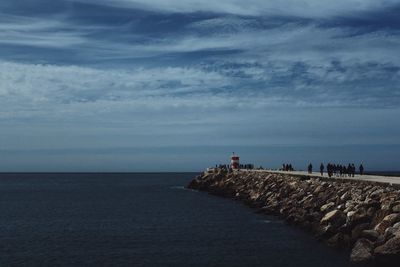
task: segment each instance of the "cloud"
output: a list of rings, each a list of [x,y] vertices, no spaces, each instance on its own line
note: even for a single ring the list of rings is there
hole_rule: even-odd
[[[222,0],[218,1],[202,0],[190,0],[186,1],[172,0],[168,1],[160,0],[154,0],[150,1],[144,0],[78,0],[79,2],[94,3],[127,8],[133,8],[146,9],[155,11],[176,12],[207,12],[224,13],[242,15],[251,15],[255,16],[262,15],[276,16],[277,15],[307,17],[321,17],[342,15],[344,14],[348,15],[352,13],[379,9],[387,7],[394,4],[398,4],[399,0],[385,0],[381,1],[369,0],[339,0],[335,1],[307,0],[290,0],[276,1],[254,0],[245,1],[237,0]]]
[[[0,149],[6,149],[4,153],[23,151],[15,157],[27,151],[40,151],[51,156],[53,152],[77,156],[85,154],[131,154],[137,147],[142,155],[150,146],[155,150],[168,147],[180,153],[194,144],[207,147],[219,146],[221,151],[236,146],[295,145],[328,144],[398,144],[399,129],[396,125],[399,113],[400,89],[400,60],[397,56],[400,38],[394,15],[397,1],[233,1],[93,1],[89,0],[59,1],[59,6],[46,0],[32,1],[22,3],[11,1],[1,2],[0,35]],[[128,146],[129,152],[120,150]]]

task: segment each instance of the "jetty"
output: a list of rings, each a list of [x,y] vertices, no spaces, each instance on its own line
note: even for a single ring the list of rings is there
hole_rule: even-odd
[[[211,168],[193,179],[188,186],[188,188],[241,201],[258,212],[281,217],[289,224],[305,229],[313,234],[320,240],[335,248],[348,250],[350,262],[364,265],[372,263],[378,266],[397,266],[400,261],[400,177],[396,177],[369,175],[356,175],[352,177],[330,177],[316,173],[296,171],[255,170],[234,169],[230,171],[218,168]]]
[[[364,175],[355,174],[354,177],[346,176],[335,176],[329,177],[325,172],[323,176],[318,172],[309,173],[305,171],[292,171],[268,170],[249,170],[243,169],[239,171],[252,172],[268,173],[285,174],[289,174],[295,176],[305,176],[317,178],[327,179],[331,179],[355,181],[360,181],[378,183],[393,185],[400,185],[400,176],[390,176],[378,175],[362,174]]]

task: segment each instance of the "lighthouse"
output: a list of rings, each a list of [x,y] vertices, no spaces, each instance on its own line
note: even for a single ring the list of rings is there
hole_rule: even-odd
[[[232,156],[231,157],[231,163],[230,165],[231,169],[235,169],[235,170],[239,169],[239,156],[237,155],[233,152]]]

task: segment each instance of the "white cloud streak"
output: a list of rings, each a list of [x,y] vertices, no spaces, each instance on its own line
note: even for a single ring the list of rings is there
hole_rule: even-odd
[[[397,0],[338,0],[334,1],[326,0],[283,0],[279,1],[269,0],[250,0],[246,1],[238,0],[221,0],[217,1],[209,0],[151,0],[152,1],[144,0],[70,0],[72,1],[87,2],[129,8],[139,8],[157,11],[172,12],[207,12],[224,13],[242,15],[252,15],[256,16],[263,15],[277,16],[275,15],[290,16],[311,17],[311,18],[353,14],[354,12],[375,10],[379,8],[387,7],[400,2]]]

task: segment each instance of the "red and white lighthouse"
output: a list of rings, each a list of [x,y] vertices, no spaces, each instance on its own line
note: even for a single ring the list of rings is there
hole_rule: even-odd
[[[234,153],[233,153],[231,157],[231,162],[230,167],[233,169],[237,169],[235,170],[239,169],[239,156]]]

